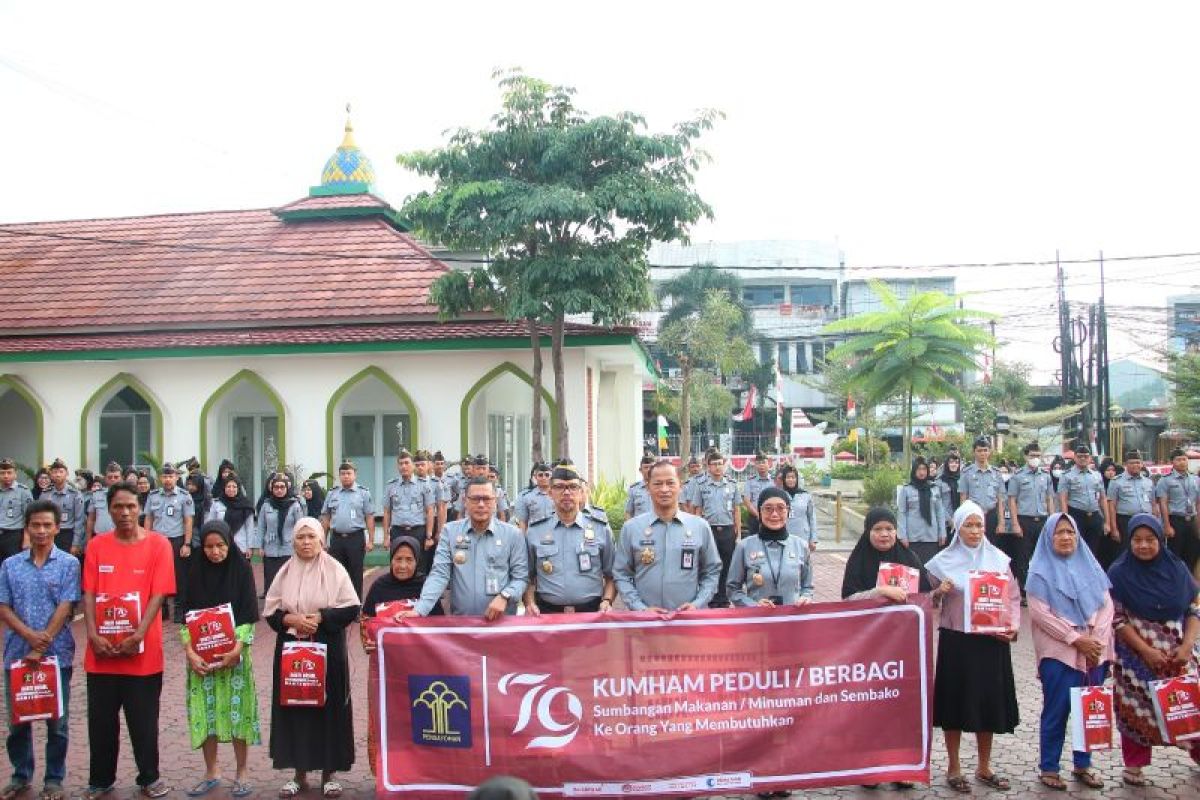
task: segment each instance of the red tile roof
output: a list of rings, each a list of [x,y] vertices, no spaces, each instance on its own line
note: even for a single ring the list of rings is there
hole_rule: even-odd
[[[498,320],[465,320],[445,323],[432,322],[325,325],[187,330],[160,332],[109,332],[88,334],[14,335],[0,336],[0,354],[42,354],[56,352],[71,353],[149,349],[183,349],[225,347],[257,347],[319,345],[345,345],[359,343],[389,343],[426,342],[435,350],[440,343],[477,338],[515,338],[526,344],[529,336],[526,325]],[[585,324],[565,323],[565,333],[568,338],[601,334],[636,337],[636,329],[627,327],[607,328]],[[543,334],[549,337],[549,329],[543,329]]]
[[[5,298],[0,307],[0,337],[23,331],[33,333],[72,330],[183,330],[214,325],[267,323],[356,322],[430,318],[437,312],[427,301],[430,283],[449,268],[382,216],[342,216],[286,222],[269,209],[0,225],[0,272],[4,277]],[[391,210],[383,201],[371,195],[306,198],[283,208],[308,212],[349,208]]]

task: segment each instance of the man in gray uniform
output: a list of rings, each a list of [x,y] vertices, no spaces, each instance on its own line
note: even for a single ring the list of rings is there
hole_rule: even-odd
[[[1131,517],[1139,513],[1154,514],[1158,511],[1154,498],[1154,485],[1152,480],[1143,474],[1143,460],[1139,450],[1127,450],[1124,456],[1124,471],[1109,482],[1107,493],[1108,503],[1109,534],[1114,542],[1127,542],[1129,535],[1127,529]]]
[[[0,459],[0,562],[22,550],[26,546],[24,530],[24,509],[33,502],[32,494],[28,488],[16,481],[15,462],[10,458]]]
[[[978,437],[973,446],[974,462],[962,469],[959,484],[960,502],[970,499],[985,511],[985,533],[989,541],[997,545],[997,536],[1006,532],[1000,501],[1006,494],[1005,484],[1001,473],[989,463],[992,443],[985,437]]]
[[[194,502],[190,494],[177,485],[179,471],[169,463],[163,466],[159,476],[161,484],[160,488],[151,491],[146,500],[144,527],[166,536],[173,550],[176,587],[173,603],[175,623],[182,624],[184,620],[183,610],[186,600],[187,574],[189,561],[193,546]],[[168,619],[168,604],[164,598],[162,614],[164,619]]]
[[[435,501],[427,487],[415,477],[413,456],[406,450],[401,450],[397,458],[398,476],[386,483],[383,516],[383,526],[387,533],[384,547],[390,550],[390,542],[400,535],[409,536],[423,542],[423,548],[430,552],[434,546],[434,527]]]
[[[532,474],[535,485],[522,490],[516,497],[514,507],[514,519],[522,531],[527,530],[530,523],[535,520],[543,519],[554,511],[555,503],[551,498],[549,492],[551,481],[551,470],[548,464],[538,463],[533,467]]]
[[[714,607],[725,607],[729,604],[725,592],[728,567],[731,562],[734,550],[741,535],[741,523],[740,506],[736,504],[739,494],[736,481],[725,475],[725,460],[722,454],[714,448],[705,455],[707,474],[693,483],[690,497],[683,497],[684,510],[704,518],[710,525],[723,565],[716,594],[711,604]]]
[[[459,502],[460,493],[459,480],[461,476],[461,472],[457,474],[451,474],[446,471],[446,462],[442,451],[434,451],[432,465],[434,478],[441,481],[446,491],[445,519],[440,523],[440,527],[444,529],[446,522],[456,519],[459,515],[456,506]]]
[[[346,568],[358,597],[362,598],[363,567],[365,553],[373,549],[374,529],[375,524],[373,506],[369,490],[356,482],[356,468],[352,462],[342,461],[338,469],[339,484],[327,493],[321,513],[321,522],[329,536],[328,552]]]
[[[1103,568],[1107,570],[1115,558],[1114,550],[1105,543],[1105,532],[1107,527],[1104,516],[1107,504],[1104,497],[1103,477],[1097,472],[1090,469],[1091,459],[1090,449],[1081,445],[1075,448],[1075,464],[1059,479],[1059,491],[1060,505],[1076,522],[1082,536]]]
[[[105,488],[96,489],[90,493],[87,503],[87,516],[85,536],[84,542],[78,552],[72,547],[72,555],[81,556],[87,544],[95,534],[109,531],[115,528],[114,522],[109,514],[107,500],[107,488],[122,481],[122,469],[120,464],[114,461],[108,463],[105,468]]]
[[[531,522],[525,533],[530,571],[530,580],[524,599],[526,610],[529,614],[609,611],[616,595],[612,579],[613,551],[612,535],[606,521],[586,511],[583,506],[587,488],[573,466],[559,466],[551,473],[550,490],[555,504],[552,512]]]
[[[61,458],[56,458],[49,468],[51,486],[43,492],[39,499],[47,499],[54,503],[58,510],[59,530],[55,537],[55,546],[67,553],[82,547],[85,530],[84,497],[77,487],[68,481],[68,468]]]
[[[759,528],[759,522],[757,504],[758,499],[763,489],[771,487],[775,485],[769,471],[769,460],[765,453],[760,451],[756,455],[754,464],[755,472],[744,483],[741,496],[741,501],[748,514],[749,535],[757,535]]]
[[[1026,466],[1018,470],[1010,477],[1007,487],[1007,499],[1013,527],[1012,534],[1022,543],[1014,558],[1011,553],[1013,568],[1023,595],[1029,560],[1035,549],[1042,529],[1049,514],[1056,510],[1051,475],[1042,468],[1040,445],[1033,441],[1023,448]]]
[[[528,564],[526,542],[519,529],[495,518],[496,498],[495,486],[485,477],[474,477],[464,487],[466,518],[448,524],[437,549],[432,570],[426,579],[420,599],[413,610],[401,612],[400,616],[428,615],[448,586],[450,590],[450,614],[464,616],[483,616],[488,622],[514,613],[528,583]]]
[[[710,526],[704,519],[679,510],[680,485],[676,467],[664,459],[651,466],[647,473],[654,510],[625,521],[616,548],[613,569],[614,579],[627,608],[634,610],[652,609],[662,612],[707,607],[717,591],[723,566]]]
[[[692,484],[704,475],[703,464],[697,456],[693,455],[688,458],[686,465],[686,477],[683,482],[681,492],[681,498],[689,496]]]
[[[1160,506],[1160,518],[1164,520],[1164,530],[1169,548],[1179,556],[1190,569],[1194,570],[1197,557],[1200,553],[1200,543],[1196,526],[1197,514],[1200,509],[1200,481],[1189,473],[1189,460],[1185,451],[1179,447],[1171,451],[1172,471],[1159,479],[1154,492]]]
[[[642,479],[628,486],[625,510],[625,519],[627,520],[650,511],[653,506],[648,490],[648,470],[657,460],[653,457],[645,454],[640,461],[639,469]]]

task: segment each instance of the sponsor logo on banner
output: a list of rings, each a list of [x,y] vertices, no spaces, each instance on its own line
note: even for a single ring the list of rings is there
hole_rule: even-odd
[[[469,676],[429,675],[410,675],[408,680],[412,725],[412,739],[415,744],[434,747],[470,748],[472,744],[472,727],[470,681]]]
[[[649,781],[616,783],[566,783],[563,794],[568,797],[657,795],[670,792],[706,791],[712,789],[749,789],[753,786],[750,773],[729,773],[675,778]]]
[[[498,683],[499,693],[507,695],[523,690],[518,719],[512,731],[514,735],[524,733],[534,721],[544,734],[535,736],[524,745],[526,749],[544,748],[555,749],[564,747],[570,743],[578,733],[583,714],[583,708],[580,699],[564,687],[545,685],[549,678],[548,674],[510,673],[503,676]],[[556,702],[561,696],[560,711],[555,711]]]

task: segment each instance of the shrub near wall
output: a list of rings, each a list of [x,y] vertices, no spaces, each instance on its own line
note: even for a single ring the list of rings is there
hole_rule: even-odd
[[[881,466],[873,469],[863,480],[863,501],[869,506],[885,506],[894,508],[897,488],[907,480],[907,475],[902,471],[892,466]]]

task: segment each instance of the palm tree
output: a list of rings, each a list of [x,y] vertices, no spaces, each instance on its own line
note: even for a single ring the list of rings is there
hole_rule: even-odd
[[[896,395],[902,399],[904,414],[903,464],[910,464],[914,399],[964,398],[954,380],[963,373],[976,368],[976,357],[980,350],[991,343],[991,338],[982,327],[969,324],[972,320],[986,320],[994,317],[984,312],[958,308],[954,298],[939,292],[917,292],[903,302],[883,282],[873,281],[870,286],[883,303],[884,310],[865,313],[831,323],[823,329],[827,333],[856,334],[826,355],[828,359],[849,365],[848,383],[862,394],[865,404],[871,406]]]
[[[711,290],[723,291],[731,303],[741,310],[744,323],[742,333],[748,336],[753,329],[753,315],[745,304],[743,296],[743,283],[740,278],[711,264],[698,264],[689,268],[687,272],[677,276],[661,284],[657,290],[657,297],[661,306],[666,299],[671,303],[659,323],[660,331],[672,323],[695,317],[700,313]]]

